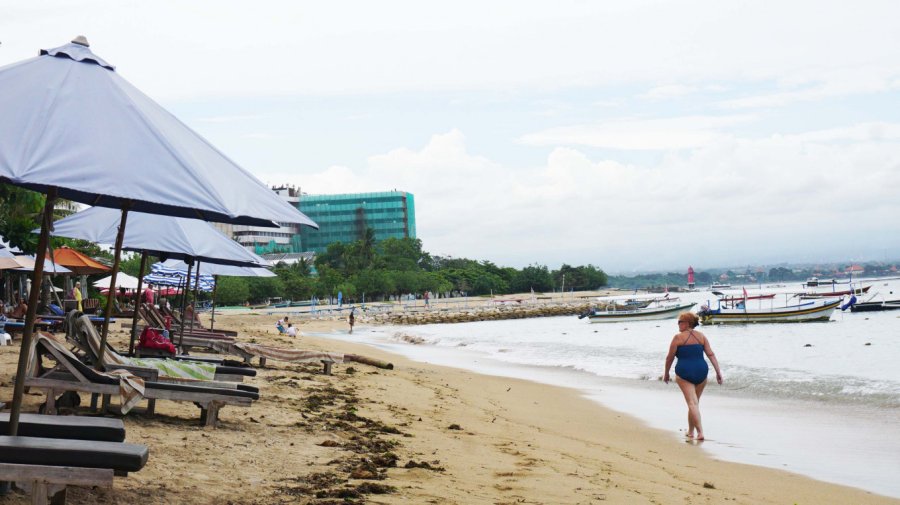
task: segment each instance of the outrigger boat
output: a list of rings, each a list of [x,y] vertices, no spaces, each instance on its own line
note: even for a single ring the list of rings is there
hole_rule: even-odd
[[[775,293],[765,294],[749,295],[745,297],[737,294],[733,295],[727,295],[718,291],[711,292],[718,297],[720,301],[727,302],[738,302],[746,300],[772,299],[775,297]]]
[[[800,296],[801,299],[807,299],[826,298],[839,297],[853,294],[858,295],[865,294],[870,290],[871,286],[865,286],[860,288],[855,288],[838,291],[826,291],[802,293]]]
[[[658,320],[674,318],[681,312],[690,310],[696,303],[681,303],[683,304],[661,305],[652,307],[634,308],[621,308],[621,306],[614,304],[608,304],[606,308],[600,308],[594,309],[586,315],[589,319],[591,323],[600,322],[636,321],[649,320]]]
[[[886,300],[884,301],[874,301],[857,303],[850,306],[850,312],[868,312],[877,311],[896,310],[900,310],[900,300]]]
[[[812,300],[794,305],[789,305],[782,307],[771,307],[747,308],[746,303],[723,304],[720,300],[718,308],[714,309],[704,306],[699,313],[701,323],[705,325],[735,323],[739,324],[825,321],[829,320],[833,312],[840,304],[841,300],[837,298]]]

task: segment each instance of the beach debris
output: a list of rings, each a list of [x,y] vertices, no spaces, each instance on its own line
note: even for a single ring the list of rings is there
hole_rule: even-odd
[[[804,347],[813,347],[812,344],[807,343],[807,344],[804,345]]]
[[[323,447],[339,447],[342,445],[341,444],[333,440],[328,439],[316,444]]]
[[[409,460],[404,466],[404,468],[409,469],[416,468],[420,468],[433,471],[441,472],[445,471],[445,467],[438,466],[439,462],[435,460],[432,464],[424,461],[417,462],[413,460]]]
[[[709,489],[716,489],[713,483],[708,482],[704,482],[703,485],[704,488]]]
[[[392,363],[364,356],[353,354],[344,354],[344,362],[356,362],[369,365],[378,368],[390,370],[395,369]]]
[[[871,346],[872,345],[871,342],[867,342],[863,345],[867,346]]]
[[[449,425],[447,429],[452,430],[462,430],[462,427],[461,429],[460,425],[454,423],[454,424]]]
[[[397,455],[392,452],[386,452],[379,455],[372,456],[372,461],[375,465],[379,467],[386,468],[396,467],[399,459]]]

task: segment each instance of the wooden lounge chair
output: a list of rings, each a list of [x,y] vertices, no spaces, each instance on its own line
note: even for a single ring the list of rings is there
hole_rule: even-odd
[[[46,505],[49,497],[52,504],[65,504],[68,485],[100,486],[111,487],[114,475],[125,476],[129,472],[140,470],[147,461],[150,452],[146,446],[124,443],[125,429],[121,420],[117,419],[29,414],[20,414],[17,437],[0,436],[0,480],[30,484],[33,504]],[[0,428],[5,433],[8,428],[9,413],[0,413]]]
[[[18,436],[104,441],[111,442],[124,442],[126,433],[125,426],[121,419],[101,417],[67,416],[47,415],[28,413],[21,413],[19,419]],[[10,413],[0,413],[0,433],[8,433]]]
[[[135,368],[154,368],[159,371],[159,379],[165,381],[169,378],[176,379],[190,378],[202,380],[212,380],[222,382],[240,382],[246,377],[252,377],[256,375],[256,371],[248,366],[229,366],[200,361],[157,359],[132,359],[121,355],[108,344],[103,354],[103,364],[105,368],[111,370],[120,368],[135,372]],[[101,338],[87,316],[81,315],[74,310],[67,317],[67,328],[66,339],[87,355],[91,363],[96,363],[101,343]]]
[[[197,330],[193,334],[175,335],[174,331],[169,334],[173,342],[181,346],[182,350],[187,351],[193,348],[200,348],[211,349],[210,342],[234,341],[234,337],[218,333]],[[164,317],[156,308],[148,304],[144,304],[139,309],[139,316],[151,327],[161,330],[165,327]],[[150,352],[140,349],[140,354],[155,355],[159,353]],[[173,325],[173,330],[178,327]]]
[[[230,330],[219,328],[214,330],[209,328],[206,328],[200,320],[198,314],[195,312],[193,307],[189,305],[185,308],[186,318],[186,325],[191,324],[195,330],[199,329],[200,330],[211,332],[221,333],[227,336],[237,337],[238,332],[234,330]],[[175,322],[179,324],[181,320],[172,312]]]
[[[40,334],[35,339],[32,354],[31,372],[25,381],[25,386],[42,390],[46,393],[45,413],[56,413],[55,399],[58,394],[68,391],[84,392],[92,395],[92,407],[96,406],[97,396],[103,397],[103,410],[109,410],[112,396],[121,396],[120,406],[125,411],[142,398],[148,400],[147,413],[152,414],[155,407],[155,400],[160,399],[195,403],[201,410],[201,424],[205,426],[216,426],[218,419],[218,410],[225,405],[249,406],[260,397],[258,389],[252,386],[232,383],[186,382],[160,382],[155,371],[144,371],[143,390],[136,398],[128,398],[122,391],[126,389],[123,377],[99,372],[83,363],[50,335]],[[40,365],[40,355],[46,355],[58,363],[50,370],[42,371]]]

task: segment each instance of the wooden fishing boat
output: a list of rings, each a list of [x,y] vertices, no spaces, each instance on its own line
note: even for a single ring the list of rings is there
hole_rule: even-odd
[[[856,288],[838,291],[833,290],[829,291],[807,292],[800,295],[800,299],[809,299],[828,298],[839,297],[854,294],[859,295],[867,293],[871,288],[871,286],[865,286],[861,288]]]
[[[737,323],[735,324],[828,321],[834,310],[840,305],[840,299],[820,299],[808,301],[794,305],[788,305],[781,307],[770,307],[748,308],[744,303],[737,303],[730,305],[721,304],[715,309],[704,307],[698,314],[703,325]]]
[[[592,323],[630,321],[657,320],[674,318],[681,312],[690,310],[696,303],[684,303],[680,304],[659,305],[641,308],[620,308],[616,305],[611,304],[602,309],[595,309],[586,315]]]
[[[746,297],[738,295],[726,295],[722,293],[718,292],[713,292],[721,301],[726,302],[738,302],[746,300],[753,300],[772,299],[775,297],[775,293],[767,294],[749,295]]]
[[[900,310],[900,300],[887,300],[883,301],[876,301],[856,303],[850,306],[850,312],[870,312],[877,311]]]

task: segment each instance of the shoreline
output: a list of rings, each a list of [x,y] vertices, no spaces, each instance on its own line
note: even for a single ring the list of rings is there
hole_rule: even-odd
[[[535,416],[550,416],[546,419],[548,428],[560,425],[586,435],[582,440],[589,445],[595,444],[607,450],[617,448],[619,456],[642,453],[664,455],[676,460],[683,457],[689,460],[686,464],[693,470],[677,476],[665,469],[665,465],[656,466],[654,470],[668,474],[677,481],[667,484],[683,493],[686,478],[694,478],[701,488],[698,493],[710,493],[710,489],[701,486],[707,482],[720,490],[739,491],[735,494],[719,493],[719,500],[735,499],[739,504],[743,498],[748,503],[784,503],[788,500],[798,503],[900,503],[898,499],[843,484],[828,482],[785,470],[754,464],[717,460],[716,456],[691,444],[681,442],[677,434],[670,431],[652,427],[629,414],[617,410],[580,389],[517,378],[471,371],[458,366],[422,362],[401,354],[399,358],[391,358],[397,366],[420,366],[455,375],[475,374],[476,380],[483,382],[507,381],[529,390],[529,397],[543,399],[539,402],[532,400],[534,407],[541,407],[547,401],[547,408],[538,408],[531,413]],[[338,330],[334,335],[318,334],[313,338],[355,346],[360,345],[396,356],[395,352],[367,343],[349,342],[350,335]],[[598,435],[598,423],[602,432],[616,432],[617,442],[592,438],[588,434]],[[643,494],[638,488],[630,490],[637,494],[623,494],[622,499],[630,503]],[[651,458],[633,457],[642,465],[655,466]],[[658,498],[663,503],[678,502],[674,497]],[[473,390],[460,388],[476,396],[482,393],[479,387]],[[648,476],[640,472],[641,478],[660,478],[652,471]],[[629,426],[623,430],[616,420],[626,420]],[[358,327],[355,332],[379,328],[375,327]],[[565,411],[572,411],[572,417],[581,419],[566,419]],[[716,485],[713,481],[713,477],[729,484]],[[572,433],[557,433],[568,439],[572,439]],[[519,423],[531,423],[526,418],[518,418]],[[707,481],[698,481],[708,471]],[[539,431],[543,431],[538,424],[531,426]],[[727,469],[713,468],[723,464]],[[528,407],[522,406],[520,412],[527,411]],[[495,389],[489,393],[500,394]],[[667,460],[661,456],[658,461]],[[687,445],[688,451],[681,450]],[[683,499],[690,500],[686,494]]]
[[[668,433],[648,427],[632,417],[602,406],[575,390],[518,379],[472,373],[462,369],[417,362],[368,344],[336,338],[306,336],[306,332],[346,334],[345,321],[301,322],[299,340],[276,335],[271,316],[232,316],[221,318],[221,327],[239,330],[245,340],[279,346],[359,354],[394,362],[392,372],[354,363],[334,365],[334,376],[321,375],[321,365],[272,362],[249,382],[261,387],[262,399],[249,408],[228,407],[221,411],[222,426],[214,430],[197,427],[197,408],[182,403],[158,402],[156,417],[124,416],[128,442],[147,444],[152,452],[147,467],[115,482],[113,490],[76,488],[69,496],[73,503],[229,503],[240,505],[280,503],[343,504],[341,496],[355,496],[349,503],[399,504],[404,503],[468,504],[522,503],[688,503],[733,501],[740,504],[900,503],[894,499],[769,468],[719,461]],[[0,385],[0,399],[11,394],[10,372],[19,350],[16,346],[0,348],[0,368],[5,378]],[[25,412],[36,412],[39,396],[26,395]],[[0,503],[30,503],[24,495],[9,495]]]
[[[842,431],[838,440],[830,439],[834,425],[844,418],[846,406],[822,404],[807,400],[800,401],[739,395],[735,396],[714,386],[708,389],[709,399],[704,408],[704,417],[711,425],[706,427],[714,435],[700,446],[709,458],[720,458],[726,461],[793,473],[824,482],[856,489],[900,500],[896,486],[886,485],[885,475],[891,475],[890,466],[874,472],[847,472],[847,464],[855,469],[865,467],[868,461],[892,461],[891,451],[897,444],[879,444],[872,439],[894,426],[882,413],[852,417],[859,424],[855,429]],[[582,370],[508,362],[462,348],[411,345],[419,342],[414,336],[402,342],[375,341],[371,344],[380,349],[401,354],[415,362],[466,370],[472,373],[528,380],[553,387],[562,387],[575,392],[604,409],[632,417],[648,429],[659,432],[678,442],[683,431],[684,402],[676,388],[652,380],[636,382],[632,380],[598,376]],[[826,438],[831,440],[825,448],[820,445]],[[340,334],[337,338],[342,340],[349,336]],[[862,412],[858,406],[855,414]]]

